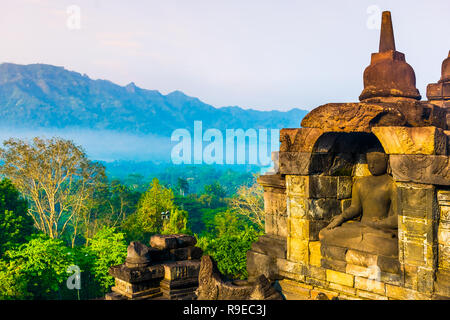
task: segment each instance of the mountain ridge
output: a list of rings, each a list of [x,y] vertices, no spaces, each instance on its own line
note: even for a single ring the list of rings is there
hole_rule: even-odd
[[[0,66],[0,126],[54,128],[65,128],[74,127],[115,131],[139,134],[154,134],[166,136],[178,128],[192,129],[194,121],[201,120],[204,128],[230,129],[269,128],[299,127],[301,120],[308,111],[295,108],[288,111],[263,111],[232,106],[216,107],[203,102],[198,98],[189,96],[181,91],[176,90],[165,95],[158,91],[140,88],[132,82],[123,87],[108,80],[98,79],[94,80],[85,74],[67,70],[63,67],[45,64],[35,64],[23,65],[3,62]]]

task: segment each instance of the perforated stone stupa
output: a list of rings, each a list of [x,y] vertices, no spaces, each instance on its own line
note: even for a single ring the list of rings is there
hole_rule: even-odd
[[[372,54],[370,64],[364,71],[364,87],[358,102],[325,104],[314,109],[303,120],[300,128],[281,129],[280,136],[279,166],[275,173],[261,176],[258,181],[264,188],[266,220],[265,233],[247,254],[249,278],[255,278],[262,274],[274,281],[278,279],[283,295],[288,299],[313,299],[325,295],[330,299],[450,299],[450,167],[449,163],[450,87],[450,56],[442,62],[442,79],[426,88],[428,101],[423,101],[416,87],[414,69],[406,62],[405,55],[396,49],[390,12],[383,12],[379,48],[379,52]]]

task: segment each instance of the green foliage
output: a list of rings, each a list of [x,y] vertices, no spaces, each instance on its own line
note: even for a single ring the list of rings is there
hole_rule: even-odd
[[[0,260],[0,300],[7,300],[30,299],[33,297],[32,293],[27,291],[27,287],[28,281],[24,275],[22,265],[21,267],[20,262],[14,261],[7,262],[3,260]]]
[[[246,252],[251,249],[251,244],[257,240],[258,236],[262,234],[255,226],[249,225],[249,221],[229,210],[219,213],[215,216],[209,233],[204,236],[199,238],[198,245],[203,249],[205,254],[211,255],[216,261],[220,272],[226,276],[232,278],[244,279],[248,276],[246,268]]]
[[[30,207],[28,211],[34,222],[35,227],[52,238],[59,238],[63,236],[68,226],[78,219],[85,209],[85,199],[91,197],[96,185],[104,176],[104,167],[98,163],[90,161],[81,146],[77,146],[73,141],[55,137],[50,139],[35,138],[31,141],[12,138],[3,142],[4,148],[0,148],[0,156],[3,162],[0,168],[0,172],[10,179],[15,186],[29,202]],[[75,226],[75,235],[77,234]]]
[[[26,242],[27,238],[33,233],[33,220],[27,213],[27,202],[20,198],[20,194],[10,181],[7,179],[0,180],[0,258],[7,249],[11,249],[19,244]]]
[[[91,299],[101,297],[109,290],[114,281],[108,272],[110,267],[125,262],[128,241],[137,240],[147,244],[151,235],[158,234],[194,233],[199,235],[198,244],[206,253],[214,257],[221,272],[231,278],[246,278],[246,252],[261,233],[259,227],[247,217],[230,209],[231,197],[236,191],[239,184],[246,185],[252,181],[250,173],[219,170],[210,167],[184,166],[185,171],[176,169],[164,183],[154,178],[145,192],[143,176],[138,174],[130,175],[123,181],[109,180],[104,176],[97,180],[91,193],[83,193],[86,197],[80,202],[81,206],[75,215],[69,210],[62,215],[63,221],[68,221],[66,232],[58,239],[51,239],[43,234],[31,236],[33,232],[33,220],[28,215],[27,204],[9,180],[0,180],[0,254],[4,253],[0,260],[0,299]],[[65,282],[71,274],[66,273],[70,265],[77,265],[81,271],[81,290],[69,290]],[[169,220],[163,219],[162,213],[168,213]]]
[[[189,184],[187,180],[179,177],[177,180],[177,188],[176,188],[180,195],[184,195],[183,196],[189,192]]]
[[[170,216],[172,217],[167,228],[178,229],[176,228],[186,229],[187,221],[183,221],[187,218],[187,212],[180,210],[177,212],[178,209],[174,202],[174,195],[172,190],[161,185],[158,179],[154,178],[147,191],[142,196],[139,201],[136,213],[129,216],[122,226],[123,230],[125,230],[130,241],[138,240],[146,244],[149,240],[151,235],[162,233],[165,227],[164,228],[163,214],[169,212]],[[176,219],[181,219],[181,221],[174,220]]]
[[[175,209],[170,212],[170,216],[166,223],[165,221],[163,227],[161,234],[166,234],[190,234],[191,232],[188,228],[187,226],[188,222],[188,212],[183,210],[177,209]]]
[[[204,194],[219,198],[223,198],[226,196],[226,192],[224,188],[218,182],[214,182],[214,183],[210,185],[206,185],[204,188]]]
[[[123,184],[118,180],[112,180],[111,182],[105,181],[97,187],[93,195],[93,197],[87,200],[87,209],[83,217],[80,227],[83,234],[83,239],[76,244],[88,244],[90,238],[103,226],[114,227],[118,227],[131,215],[136,211],[138,201],[141,196],[141,193],[130,186]]]
[[[33,237],[29,242],[22,245],[17,249],[13,250],[9,250],[5,252],[5,259],[0,264],[0,298],[7,299],[53,299],[60,297],[59,291],[67,278],[66,269],[73,264],[73,257],[69,254],[69,250],[60,239],[52,239],[45,235],[40,234]]]
[[[91,271],[97,281],[106,293],[114,283],[114,278],[109,275],[108,271],[111,266],[120,264],[124,262],[127,254],[127,246],[124,233],[116,232],[115,228],[107,227],[102,227],[90,241],[90,245],[87,251],[93,258],[92,269]],[[89,265],[88,261],[87,265]]]

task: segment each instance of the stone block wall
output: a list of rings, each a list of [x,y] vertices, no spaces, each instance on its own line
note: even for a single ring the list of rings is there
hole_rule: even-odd
[[[252,244],[252,248],[247,253],[247,268],[249,276],[249,280],[254,280],[262,274],[270,280],[275,280],[279,278],[279,273],[276,264],[276,258],[286,258],[287,245],[286,238],[288,233],[287,222],[287,208],[285,177],[277,173],[273,174],[261,176],[257,181],[262,185],[264,189],[265,223],[265,235],[261,236],[258,241]]]
[[[302,128],[298,129],[283,129],[280,134],[281,145],[279,154],[280,164],[279,178],[285,180],[286,222],[286,255],[268,254],[263,250],[259,250],[260,270],[265,268],[263,264],[270,266],[272,279],[278,279],[284,296],[288,299],[391,299],[450,299],[450,194],[449,143],[448,132],[434,127],[379,127],[372,130],[390,156],[392,173],[398,192],[398,233],[399,255],[398,259],[332,246],[322,247],[318,237],[319,231],[329,223],[332,217],[339,214],[351,204],[352,185],[355,179],[370,174],[363,154],[364,148],[355,144],[360,138],[365,145],[375,144],[371,136],[348,136],[344,139],[333,133],[325,136],[321,129]],[[266,213],[271,214],[284,205],[266,199]],[[265,198],[273,199],[272,190],[262,176],[259,181],[265,188]],[[266,231],[269,237],[276,233],[277,228],[271,224]],[[267,248],[270,239],[266,238]]]
[[[450,295],[450,188],[438,190],[437,195],[439,210],[439,220],[437,240],[438,244],[438,269],[435,281],[435,287],[438,294],[449,297]]]
[[[436,199],[436,188],[432,185],[428,185],[413,183],[397,183],[399,210],[398,232],[399,240],[399,260],[401,264],[403,280],[403,285],[407,288],[419,291],[425,293],[433,293],[433,281],[437,260],[437,243],[436,239],[438,222],[439,217]]]
[[[310,242],[319,240],[318,237],[319,231],[329,223],[332,217],[340,214],[345,207],[349,205],[348,201],[351,197],[352,183],[352,178],[344,176],[326,176],[312,175],[308,176],[292,175],[286,175],[288,226],[287,249],[287,258],[292,261],[308,264],[310,257]]]

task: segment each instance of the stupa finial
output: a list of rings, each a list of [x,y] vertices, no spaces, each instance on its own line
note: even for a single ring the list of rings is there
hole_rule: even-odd
[[[392,23],[390,11],[383,11],[382,14],[382,19],[380,36],[379,51],[380,52],[385,52],[390,50],[394,50],[395,52],[395,42]]]
[[[364,89],[359,98],[361,101],[371,99],[390,101],[393,99],[416,99],[420,101],[421,97],[415,85],[415,74],[413,69],[410,65],[406,63],[404,54],[400,52],[396,51],[391,16],[390,11],[383,11],[382,18],[379,48],[379,52],[372,54],[370,65],[364,70]]]

